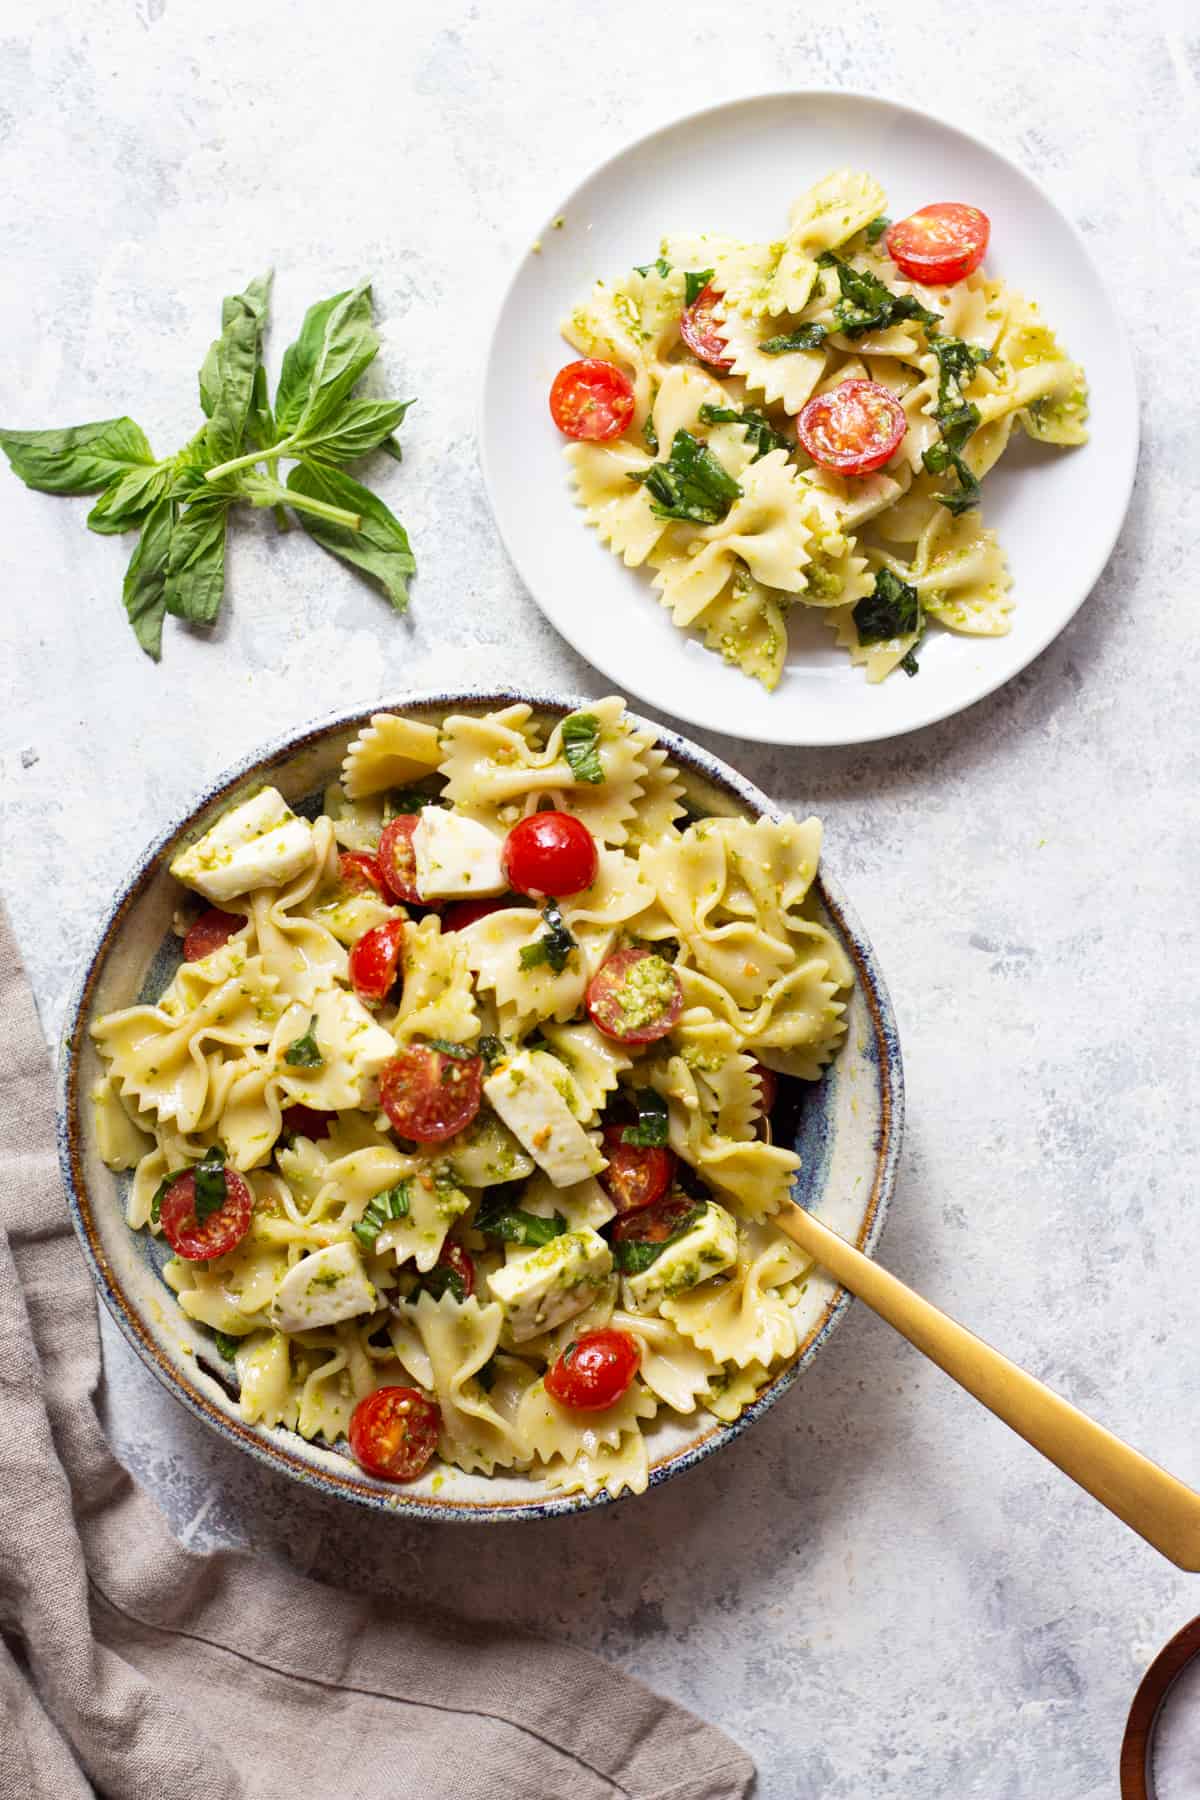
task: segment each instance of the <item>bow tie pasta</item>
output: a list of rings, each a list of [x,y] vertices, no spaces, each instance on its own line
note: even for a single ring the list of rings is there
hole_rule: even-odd
[[[650,1473],[646,1434],[658,1416],[734,1418],[800,1346],[795,1307],[805,1263],[771,1218],[788,1199],[799,1157],[771,1139],[770,1115],[780,1081],[818,1081],[840,1046],[852,969],[814,904],[822,835],[818,821],[702,815],[652,734],[613,697],[553,721],[522,704],[428,724],[380,713],[349,744],[341,774],[307,818],[270,787],[233,806],[175,856],[182,958],[161,992],[93,1023],[104,1072],[94,1091],[99,1147],[110,1167],[129,1171],[127,1223],[170,1245],[164,1276],[185,1315],[211,1330],[247,1420],[348,1446],[370,1474],[414,1480],[433,1460],[476,1475],[515,1470],[548,1492],[642,1491]],[[720,585],[724,558],[757,534],[748,502],[740,529],[709,536],[694,575]],[[799,480],[780,458],[757,464],[768,487]]]
[[[587,523],[626,566],[653,570],[652,587],[674,623],[772,690],[783,672],[790,609],[814,607],[852,663],[877,683],[898,668],[917,674],[917,652],[931,628],[987,637],[1009,631],[1010,581],[1002,548],[980,517],[981,483],[1017,429],[1041,444],[1067,446],[1086,443],[1086,380],[1030,301],[982,271],[990,224],[977,208],[953,204],[928,207],[895,225],[885,217],[886,194],[870,176],[843,168],[827,176],[795,200],[782,238],[763,244],[705,232],[664,236],[657,260],[615,281],[601,279],[561,329],[583,359],[561,370],[551,390],[551,411],[566,437],[570,479]]]

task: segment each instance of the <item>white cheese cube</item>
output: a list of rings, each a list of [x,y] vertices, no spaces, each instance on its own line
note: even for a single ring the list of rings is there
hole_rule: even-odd
[[[488,1288],[501,1307],[514,1340],[519,1342],[552,1328],[586,1308],[611,1271],[613,1258],[607,1242],[594,1231],[586,1228],[561,1234],[536,1250],[520,1253],[487,1278]]]
[[[223,815],[205,835],[177,855],[169,867],[176,878],[218,905],[257,888],[281,886],[307,867],[315,854],[312,824],[292,813],[279,791],[268,787]]]
[[[496,895],[504,892],[508,884],[500,861],[504,840],[481,823],[433,805],[422,808],[419,823],[412,833],[412,844],[416,867],[416,887],[423,899]]]
[[[273,1323],[283,1332],[295,1332],[326,1327],[355,1316],[374,1311],[378,1302],[375,1288],[368,1280],[355,1245],[343,1241],[309,1254],[296,1264],[283,1279],[275,1293],[270,1310]]]
[[[634,1308],[652,1306],[660,1300],[680,1293],[734,1266],[738,1256],[738,1236],[735,1221],[724,1208],[710,1201],[702,1218],[675,1243],[669,1243],[651,1265],[640,1273],[623,1276],[625,1301]]]
[[[544,1066],[529,1051],[518,1051],[501,1065],[484,1083],[484,1092],[496,1112],[556,1187],[571,1187],[606,1166],[606,1160],[574,1116],[567,1098],[560,1092]]]

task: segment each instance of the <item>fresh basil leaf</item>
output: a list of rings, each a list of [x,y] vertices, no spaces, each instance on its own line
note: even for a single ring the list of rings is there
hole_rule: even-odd
[[[689,271],[685,273],[685,305],[690,308],[713,279],[714,270],[710,268],[702,271]]]
[[[140,465],[128,471],[102,494],[87,516],[86,523],[92,531],[106,535],[119,534],[138,527],[158,500],[166,494],[171,482],[171,468],[169,464]]]
[[[324,1068],[325,1059],[318,1045],[315,1034],[317,1017],[314,1013],[311,1018],[307,1031],[292,1042],[285,1051],[283,1060],[288,1067],[307,1068]]]
[[[427,1047],[455,1060],[471,1060],[477,1054],[476,1050],[460,1043],[455,1043],[439,1038],[426,1038],[424,1041]]]
[[[176,518],[171,535],[165,594],[166,612],[202,626],[213,623],[219,610],[224,592],[226,531],[229,497],[222,493],[198,493]]]
[[[384,823],[393,817],[417,813],[427,806],[441,805],[441,794],[432,793],[423,788],[407,787],[390,790],[385,798],[384,805]]]
[[[262,337],[267,318],[271,277],[270,273],[251,282],[243,294],[225,297],[222,307],[222,328],[220,336],[211,345],[200,373],[201,405],[209,419],[207,437],[210,460],[215,465],[238,457],[243,449],[260,361]]]
[[[484,1034],[478,1041],[477,1047],[487,1069],[490,1073],[504,1057],[506,1053],[503,1042],[499,1037],[492,1034]]]
[[[635,266],[635,271],[643,277],[648,276],[652,269],[656,271],[660,277],[664,278],[670,274],[672,265],[661,255],[655,262],[645,265]]]
[[[306,455],[319,461],[340,464],[354,460],[384,445],[404,418],[413,401],[389,401],[361,398],[348,401],[318,436],[306,440],[304,447]]]
[[[647,414],[642,427],[642,436],[646,447],[653,456],[657,456],[660,448],[659,440],[651,412]]]
[[[743,491],[710,450],[687,431],[676,431],[669,458],[628,476],[631,481],[645,485],[651,497],[651,510],[657,517],[709,524],[719,523]]]
[[[652,1266],[667,1248],[686,1236],[707,1211],[707,1202],[701,1202],[685,1215],[676,1229],[661,1241],[651,1242],[631,1238],[615,1241],[611,1246],[615,1265],[619,1272],[626,1274],[638,1274]]]
[[[428,1292],[435,1300],[440,1299],[448,1292],[461,1305],[467,1297],[465,1284],[460,1272],[448,1264],[438,1264],[421,1275],[418,1286],[408,1298],[413,1299],[419,1291]]]
[[[606,778],[599,754],[600,722],[596,715],[589,712],[569,714],[562,723],[562,740],[564,755],[576,780],[595,785],[603,783]]]
[[[220,1145],[214,1145],[206,1153],[204,1159],[194,1168],[194,1212],[197,1222],[202,1224],[223,1206],[227,1197],[227,1187],[224,1156]]]
[[[915,320],[928,327],[937,326],[942,316],[926,308],[912,295],[895,293],[872,273],[856,269],[827,250],[818,257],[819,266],[836,270],[840,294],[834,305],[834,316],[839,332],[853,338],[874,330],[884,330],[902,320]]]
[[[155,660],[160,659],[163,622],[166,608],[166,584],[175,509],[171,499],[162,499],[154,506],[143,524],[138,544],[133,553],[124,578],[123,601],[130,624],[142,649]]]
[[[529,945],[522,947],[519,956],[520,967],[527,969],[547,963],[555,975],[562,972],[577,942],[563,920],[560,907],[555,899],[547,899],[543,911],[543,919],[547,927],[545,935]]]
[[[898,666],[908,677],[914,677],[920,673],[916,652],[919,645],[914,644],[900,661]]]
[[[68,428],[39,431],[0,431],[0,444],[14,471],[27,486],[38,491],[62,494],[83,494],[101,491],[137,465],[154,465],[155,457],[142,429],[126,416]]]
[[[230,1363],[234,1363],[241,1340],[237,1337],[214,1329],[214,1342],[220,1356]]]
[[[991,360],[992,352],[986,346],[971,344],[964,340],[930,331],[927,335],[929,346],[938,363],[939,379],[938,406],[934,417],[955,412],[967,404],[965,391],[981,365]]]
[[[549,1219],[518,1208],[509,1208],[504,1210],[494,1209],[481,1213],[475,1223],[475,1228],[485,1236],[508,1242],[534,1247],[543,1246],[567,1230],[565,1215],[557,1211]]]
[[[391,1188],[373,1196],[366,1208],[362,1219],[355,1223],[352,1228],[355,1236],[366,1249],[372,1250],[381,1230],[387,1223],[409,1216],[411,1204],[410,1184],[407,1180],[403,1180]]]
[[[980,424],[981,416],[978,408],[966,396],[965,391],[981,365],[989,360],[992,353],[985,347],[930,331],[927,336],[939,370],[938,404],[934,414],[940,433],[940,442],[923,451],[923,464],[930,473],[941,474],[953,469],[957,479],[958,487],[937,498],[953,515],[962,514],[977,505],[981,489],[978,479],[963,456],[965,445]]]
[[[853,616],[860,644],[865,645],[901,638],[921,629],[922,615],[919,597],[916,588],[904,582],[889,568],[881,567],[876,573],[873,592],[855,604]]]
[[[762,342],[758,347],[763,354],[774,356],[792,352],[813,350],[821,347],[827,335],[827,327],[820,323],[812,322],[802,326],[792,333],[777,335]]]
[[[301,511],[298,515],[306,532],[324,549],[355,566],[380,586],[397,612],[405,611],[408,604],[408,580],[417,568],[404,527],[377,496],[342,471],[303,461],[288,473],[287,489],[359,515],[362,526],[357,532]]]
[[[890,218],[880,214],[866,226],[865,233],[868,243],[875,245],[892,223]]]
[[[706,402],[700,406],[699,418],[702,423],[712,424],[733,423],[743,427],[747,443],[754,446],[754,461],[758,460],[774,449],[783,449],[789,452],[795,447],[793,442],[777,431],[761,411],[750,407],[739,409]]]
[[[277,430],[295,440],[315,436],[333,417],[378,352],[379,340],[371,322],[371,288],[366,281],[309,308],[297,339],[284,354],[274,407]]]
[[[669,1116],[667,1103],[657,1092],[649,1088],[637,1089],[636,1100],[639,1115],[637,1124],[625,1127],[622,1132],[622,1142],[637,1147],[665,1147],[669,1140],[668,1122]]]

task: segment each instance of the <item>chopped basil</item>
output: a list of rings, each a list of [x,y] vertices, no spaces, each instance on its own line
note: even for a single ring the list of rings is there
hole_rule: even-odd
[[[687,431],[682,429],[676,432],[668,459],[629,475],[628,480],[645,485],[652,498],[651,511],[657,517],[706,524],[720,523],[742,491],[711,451]]]
[[[441,1298],[448,1292],[461,1305],[467,1298],[466,1285],[461,1274],[452,1265],[439,1263],[422,1275],[417,1288],[407,1297],[414,1300],[419,1292],[427,1292],[436,1300]]]
[[[315,1032],[317,1017],[315,1013],[311,1018],[307,1031],[291,1043],[284,1053],[284,1063],[290,1067],[319,1068],[324,1066],[325,1059],[316,1041]]]
[[[562,724],[562,740],[565,757],[576,779],[592,785],[605,782],[605,773],[599,756],[600,720],[589,711],[567,715]]]
[[[772,356],[797,351],[819,349],[827,336],[827,327],[817,321],[802,326],[792,333],[774,336],[762,342],[758,347],[761,353]]]
[[[567,1230],[565,1215],[557,1211],[549,1219],[515,1207],[502,1210],[498,1208],[479,1214],[474,1227],[485,1236],[516,1244],[534,1247],[545,1245]]]
[[[895,293],[870,272],[857,270],[827,250],[817,260],[821,267],[835,269],[841,294],[834,306],[834,317],[839,331],[852,338],[874,330],[884,330],[900,321],[913,319],[931,328],[939,323],[941,315],[928,310],[912,295]]]
[[[707,424],[733,423],[744,427],[746,443],[754,446],[754,461],[758,460],[773,450],[782,449],[789,451],[794,448],[793,442],[775,429],[765,415],[757,409],[749,407],[741,409],[706,402],[701,405],[699,415],[700,421]]]
[[[642,427],[643,440],[647,448],[652,455],[657,456],[660,448],[660,444],[654,423],[652,413],[648,413]]]
[[[160,1182],[151,1201],[150,1215],[151,1223],[160,1224],[162,1200],[177,1178],[178,1174],[185,1171],[176,1171],[166,1175]]]
[[[901,660],[898,666],[908,677],[913,677],[920,673],[916,652],[918,647],[915,643]]]
[[[660,256],[655,262],[635,266],[635,271],[643,277],[648,276],[651,270],[655,270],[662,279],[671,273],[671,265],[665,258]]]
[[[892,222],[887,216],[879,215],[866,226],[865,232],[868,243],[875,244],[888,228]]]
[[[426,1047],[458,1061],[471,1060],[477,1053],[476,1049],[465,1045],[438,1038],[425,1038]]]
[[[194,1171],[194,1212],[197,1222],[201,1224],[221,1208],[227,1198],[227,1186],[223,1151],[219,1145],[212,1145]]]
[[[855,605],[853,615],[860,644],[867,645],[907,636],[922,629],[922,613],[917,589],[902,581],[890,568],[882,567],[876,572],[874,590]]]
[[[668,1143],[668,1109],[666,1101],[651,1088],[640,1088],[637,1092],[638,1121],[636,1125],[626,1126],[622,1132],[622,1143],[640,1147],[662,1147]]]
[[[240,1342],[239,1338],[218,1330],[214,1330],[214,1337],[215,1345],[222,1358],[229,1362],[234,1362]]]
[[[618,1240],[612,1244],[615,1266],[621,1273],[633,1275],[641,1273],[653,1265],[665,1250],[685,1236],[706,1213],[706,1204],[702,1203],[689,1211],[675,1231],[662,1240],[655,1242],[633,1239]]]
[[[713,279],[714,270],[710,268],[702,271],[689,271],[685,273],[685,305],[690,308]]]
[[[923,463],[928,472],[939,475],[953,469],[958,481],[957,488],[937,498],[952,514],[959,515],[973,508],[978,502],[980,483],[961,452],[980,423],[980,411],[965,395],[964,391],[983,362],[990,360],[991,352],[983,346],[970,344],[960,339],[931,332],[928,336],[930,347],[938,363],[939,376],[938,405],[933,415],[939,426],[940,441],[923,451]]]
[[[410,1211],[410,1192],[408,1180],[403,1180],[391,1188],[375,1195],[368,1204],[362,1219],[353,1226],[354,1234],[362,1245],[369,1250],[373,1248],[380,1231],[389,1222],[407,1217]]]
[[[503,1042],[499,1037],[492,1034],[485,1034],[478,1040],[477,1049],[488,1071],[493,1070],[498,1062],[502,1060],[506,1052]]]
[[[520,966],[527,969],[547,963],[555,975],[561,973],[576,945],[576,940],[564,923],[559,905],[555,899],[547,899],[542,915],[547,928],[545,935],[521,949],[519,957]]]
[[[385,823],[394,817],[410,815],[418,812],[427,806],[441,805],[441,797],[417,786],[390,790],[384,802],[384,815]]]

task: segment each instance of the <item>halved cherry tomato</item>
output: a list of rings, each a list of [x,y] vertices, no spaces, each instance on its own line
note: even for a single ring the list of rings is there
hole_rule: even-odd
[[[482,1100],[483,1063],[481,1057],[455,1058],[424,1045],[414,1044],[407,1047],[385,1065],[380,1075],[380,1100],[397,1134],[418,1142],[441,1142],[464,1130],[478,1113]]]
[[[442,916],[441,929],[443,934],[465,929],[482,918],[520,903],[516,896],[459,901],[450,903]]]
[[[358,1403],[351,1416],[348,1432],[351,1451],[362,1468],[377,1478],[399,1482],[413,1480],[421,1474],[436,1450],[441,1427],[440,1407],[414,1388],[398,1386],[377,1388]]]
[[[457,1277],[462,1287],[462,1299],[469,1298],[475,1291],[475,1265],[473,1259],[461,1245],[453,1242],[446,1242],[443,1246],[434,1267],[449,1270]]]
[[[710,367],[727,372],[733,368],[733,359],[728,354],[728,344],[720,329],[720,324],[713,315],[715,305],[723,299],[723,294],[710,283],[701,292],[693,303],[681,314],[680,325],[681,335],[690,350]]]
[[[550,390],[549,403],[554,423],[567,436],[577,440],[606,441],[620,436],[632,419],[635,408],[634,388],[627,375],[614,364],[600,359],[583,359],[568,364],[558,372]]]
[[[221,948],[246,925],[246,918],[214,907],[203,912],[189,930],[183,941],[183,958],[189,962],[201,959]]]
[[[907,278],[926,286],[952,285],[964,279],[980,266],[990,238],[990,219],[978,208],[958,203],[935,203],[890,226],[885,242],[890,256]]]
[[[615,1241],[634,1241],[650,1243],[664,1242],[678,1231],[697,1204],[685,1195],[677,1195],[651,1206],[620,1217],[613,1224],[613,1237]]]
[[[186,1260],[206,1260],[222,1256],[236,1247],[249,1231],[253,1208],[253,1198],[250,1188],[238,1172],[225,1166],[226,1197],[219,1208],[199,1222],[195,1212],[195,1174],[190,1170],[178,1176],[163,1196],[160,1209],[160,1220],[164,1234],[177,1254]]]
[[[752,1071],[758,1078],[762,1116],[769,1115],[775,1104],[778,1093],[778,1078],[775,1072],[756,1060]]]
[[[387,998],[397,980],[403,949],[405,922],[402,918],[388,919],[365,932],[354,944],[349,954],[349,974],[352,986],[360,999],[368,1003],[379,1003]]]
[[[281,1130],[293,1136],[303,1136],[315,1142],[328,1137],[332,1121],[337,1117],[336,1113],[318,1111],[299,1102],[287,1107],[282,1113]]]
[[[386,889],[398,900],[412,904],[422,903],[416,883],[417,874],[415,853],[412,846],[412,837],[420,818],[420,814],[402,814],[392,819],[383,829],[378,847],[377,858]]]
[[[353,893],[365,893],[372,892],[386,898],[386,888],[381,868],[376,857],[363,852],[342,852],[339,857],[339,874],[342,887]]]
[[[636,1375],[640,1360],[640,1347],[630,1333],[614,1328],[604,1328],[583,1334],[567,1347],[548,1371],[544,1379],[545,1391],[560,1405],[583,1411],[606,1410],[615,1404],[629,1388]]]
[[[597,1177],[621,1215],[655,1204],[669,1188],[676,1165],[672,1150],[664,1147],[631,1145],[623,1141],[624,1126],[618,1124],[605,1127],[603,1134],[604,1153],[609,1165]]]
[[[906,433],[907,421],[903,408],[886,387],[868,380],[859,379],[847,381],[812,398],[800,413],[797,428],[798,438],[813,461],[842,475],[862,475],[882,467],[894,454]]]
[[[584,1003],[592,1021],[602,1033],[623,1043],[642,1044],[658,1041],[669,1033],[683,1009],[683,990],[673,967],[654,952],[639,947],[619,951],[602,964],[588,987]]]
[[[564,896],[584,891],[595,879],[598,866],[597,846],[591,832],[577,817],[561,811],[537,812],[520,821],[509,833],[502,852],[502,865],[512,887],[522,894]]]

